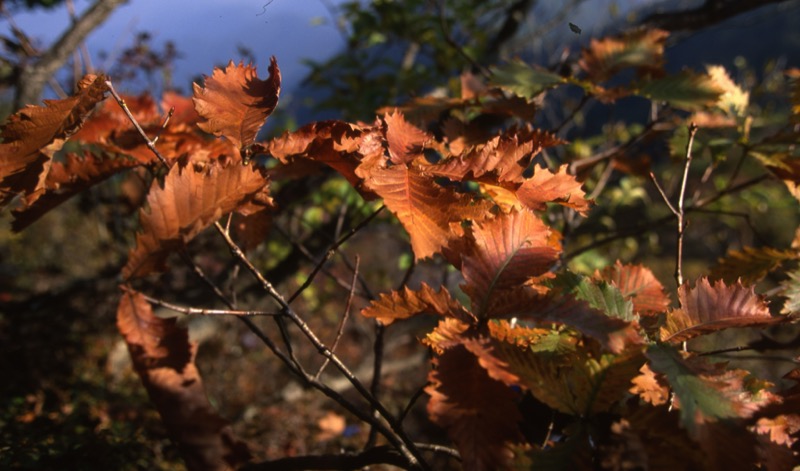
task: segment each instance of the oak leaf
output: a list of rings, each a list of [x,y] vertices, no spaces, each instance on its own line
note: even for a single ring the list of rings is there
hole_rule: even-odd
[[[79,82],[77,95],[59,100],[46,100],[44,106],[27,106],[10,117],[0,131],[0,198],[0,208],[17,194],[25,193],[28,204],[32,203],[44,190],[44,184],[53,156],[82,125],[98,103],[105,99],[107,89],[105,76],[88,75]]]
[[[127,279],[144,276],[154,271],[163,269],[167,256],[173,251],[181,247],[220,217],[258,198],[265,198],[264,189],[269,183],[261,170],[251,166],[244,166],[238,161],[214,161],[202,166],[175,164],[164,179],[163,186],[154,181],[147,199],[149,211],[140,211],[141,231],[136,236],[136,247],[130,251],[127,264],[123,269],[123,276]]]
[[[133,365],[161,417],[168,434],[177,445],[188,469],[221,470],[233,469],[250,459],[250,454],[245,444],[236,439],[227,421],[219,416],[208,401],[200,374],[195,364],[197,345],[190,342],[187,330],[178,326],[175,319],[163,319],[155,316],[148,302],[140,293],[129,291],[123,294],[117,312],[117,325],[128,346]]]
[[[692,289],[685,283],[678,290],[681,308],[670,311],[667,315],[665,325],[660,328],[660,336],[662,341],[674,343],[682,342],[692,338],[732,327],[763,326],[788,320],[788,316],[772,316],[766,304],[761,297],[755,294],[753,286],[745,287],[739,282],[728,286],[720,280],[711,285],[707,278],[701,278]]]
[[[445,429],[461,454],[464,469],[468,471],[509,469],[513,455],[511,445],[522,440],[518,425],[522,417],[515,403],[516,394],[504,384],[491,378],[479,364],[477,358],[462,346],[455,346],[433,360],[436,366],[429,374],[429,386],[425,389],[430,396],[427,408],[430,419]]]
[[[258,132],[267,118],[277,106],[281,83],[281,75],[276,60],[273,56],[270,61],[269,76],[266,80],[260,80],[257,76],[256,68],[251,65],[235,64],[231,61],[225,69],[215,68],[211,77],[206,77],[203,87],[194,83],[194,99],[195,109],[202,119],[198,124],[201,129],[216,136],[223,136],[240,149],[245,149],[254,143]]]

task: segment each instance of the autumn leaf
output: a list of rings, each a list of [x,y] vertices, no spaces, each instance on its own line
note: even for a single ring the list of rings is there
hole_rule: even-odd
[[[505,289],[516,288],[533,278],[546,273],[557,259],[561,249],[557,234],[549,228],[533,213],[525,209],[501,214],[492,219],[474,223],[468,231],[466,246],[461,249],[462,271],[465,281],[463,288],[472,301],[472,311],[479,319],[492,314],[488,310],[491,300]]]
[[[741,278],[742,283],[752,284],[758,282],[784,262],[790,260],[798,259],[798,252],[794,250],[779,250],[769,247],[756,248],[752,247],[744,247],[741,251],[733,250],[729,251],[724,258],[720,259],[717,265],[711,272],[710,279],[720,279],[730,284]]]
[[[434,360],[436,367],[429,373],[429,386],[425,389],[430,396],[427,408],[430,419],[445,429],[461,454],[464,470],[493,470],[508,469],[513,455],[510,446],[523,439],[517,424],[523,419],[515,403],[515,393],[504,384],[491,378],[479,364],[477,358],[462,346],[457,346],[446,351]]]
[[[492,76],[491,85],[508,91],[524,98],[531,99],[547,90],[565,82],[564,78],[557,74],[542,68],[529,65],[519,60],[515,60],[504,65],[492,68]]]
[[[107,89],[105,76],[88,75],[79,82],[77,95],[59,100],[45,100],[45,106],[27,106],[10,117],[0,131],[0,200],[0,208],[18,194],[24,193],[29,205],[44,191],[44,183],[50,167],[52,157],[81,126],[94,109],[95,105],[103,100]]]
[[[194,99],[195,109],[202,119],[198,124],[201,129],[216,136],[223,136],[240,149],[245,149],[254,143],[258,132],[268,116],[272,113],[277,105],[281,84],[281,76],[276,60],[273,56],[270,61],[269,76],[266,80],[258,79],[255,67],[250,65],[236,65],[231,61],[225,69],[215,68],[211,77],[206,77],[204,87],[194,83]]]
[[[132,291],[123,293],[117,312],[118,327],[128,346],[134,367],[160,415],[169,436],[177,445],[188,469],[219,470],[233,469],[249,460],[250,454],[246,445],[235,438],[228,422],[217,414],[207,399],[201,376],[194,362],[198,345],[189,342],[187,330],[177,326],[175,319],[163,319],[155,316],[143,295]]]
[[[142,210],[140,214],[142,230],[137,235],[135,248],[130,251],[127,264],[123,269],[123,276],[127,279],[144,276],[154,271],[163,269],[166,258],[171,252],[181,247],[220,217],[257,198],[264,198],[264,188],[269,184],[262,171],[252,166],[245,166],[237,161],[220,162],[215,161],[203,166],[175,164],[164,179],[163,186],[154,181],[147,199],[149,211]]]
[[[402,113],[395,111],[384,116],[383,120],[386,125],[386,132],[385,134],[390,158],[393,163],[398,164],[407,164],[421,155],[427,143],[434,141],[433,137],[406,121]]]
[[[579,65],[589,76],[594,82],[604,82],[621,70],[628,68],[636,68],[639,75],[657,75],[662,73],[664,61],[664,46],[669,33],[665,31],[656,29],[639,29],[617,37],[598,39],[593,39],[588,48],[583,50]]]
[[[115,157],[107,155],[98,155],[87,152],[83,157],[73,154],[67,154],[63,162],[53,162],[44,183],[44,193],[31,204],[25,204],[12,212],[14,218],[12,229],[16,232],[21,231],[37,220],[52,209],[66,201],[73,196],[105,180],[118,173],[139,165],[137,161],[123,157]]]
[[[605,280],[618,288],[624,297],[633,303],[634,312],[644,316],[652,316],[664,312],[668,309],[670,301],[662,285],[648,268],[640,265],[623,265],[619,260],[615,264],[595,273],[594,278]]]
[[[543,167],[536,168],[532,177],[524,181],[521,186],[517,189],[516,194],[522,204],[533,210],[542,210],[546,209],[545,203],[552,202],[574,209],[585,217],[592,201],[585,199],[585,194],[581,187],[581,183],[576,180],[574,176],[567,173],[567,165],[562,165],[555,174]]]
[[[465,322],[471,323],[474,317],[464,309],[462,305],[453,299],[445,287],[440,287],[437,292],[423,281],[419,290],[412,290],[405,286],[400,290],[381,294],[379,299],[373,301],[360,312],[366,317],[375,318],[387,326],[396,320],[408,318],[419,314],[428,313],[455,318]]]
[[[671,311],[667,314],[666,323],[660,330],[661,341],[675,343],[682,342],[698,336],[732,327],[763,326],[788,320],[787,316],[772,316],[767,306],[760,296],[756,295],[752,286],[746,287],[739,282],[728,286],[720,280],[711,285],[707,278],[701,278],[693,289],[687,284],[682,285],[678,290],[681,308]]]
[[[435,182],[433,177],[425,174],[414,165],[372,166],[362,163],[357,172],[363,176],[366,188],[382,197],[386,206],[398,219],[409,234],[411,244],[416,260],[427,258],[441,251],[451,239],[461,237],[463,231],[460,226],[461,222],[468,219],[475,220],[483,219],[489,215],[490,205],[484,201],[473,202],[472,198],[449,187],[442,187]]]
[[[666,404],[669,398],[669,389],[661,375],[657,376],[646,363],[640,369],[640,374],[631,380],[633,385],[629,390],[632,394],[636,394],[644,401],[655,406]]]

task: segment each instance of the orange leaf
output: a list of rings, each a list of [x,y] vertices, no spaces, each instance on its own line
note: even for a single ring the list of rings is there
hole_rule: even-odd
[[[26,205],[13,211],[14,218],[12,229],[16,232],[23,230],[51,210],[75,195],[99,183],[120,172],[139,165],[137,161],[123,157],[115,158],[107,155],[101,156],[89,153],[82,158],[77,155],[69,153],[66,157],[64,162],[53,162],[50,171],[45,180],[44,193],[30,205]]]
[[[640,265],[623,265],[619,260],[612,266],[608,267],[601,272],[596,272],[594,277],[608,282],[619,289],[624,298],[632,301],[635,313],[645,316],[652,316],[666,311],[670,303],[670,299],[666,294],[662,285],[655,277],[649,269]]]
[[[551,231],[535,214],[527,210],[513,211],[507,214],[499,214],[496,218],[481,222],[477,222],[470,228],[468,241],[461,254],[462,260],[462,271],[465,280],[464,289],[472,301],[472,312],[479,317],[484,317],[490,314],[487,310],[490,302],[500,290],[518,287],[530,279],[546,273],[558,257],[561,249],[560,244]]]
[[[687,284],[682,285],[678,291],[681,308],[671,311],[667,314],[666,323],[660,330],[661,340],[673,343],[681,342],[702,335],[732,327],[763,326],[788,320],[788,316],[772,317],[763,299],[754,293],[754,287],[744,287],[740,282],[727,286],[720,280],[711,285],[707,278],[701,278],[693,289]]]
[[[220,217],[257,198],[264,198],[263,190],[269,184],[262,171],[252,166],[245,166],[237,161],[227,162],[212,161],[203,168],[192,165],[174,165],[164,180],[163,187],[155,180],[148,196],[149,212],[142,210],[140,216],[142,229],[136,238],[136,248],[130,251],[127,264],[123,269],[123,276],[127,279],[144,276],[156,270],[161,270],[169,253],[180,247]]]
[[[60,100],[45,100],[45,106],[27,106],[10,117],[0,132],[0,201],[0,207],[21,192],[26,194],[28,204],[32,203],[44,189],[44,183],[50,167],[52,157],[81,126],[97,104],[103,100],[107,89],[104,76],[86,75],[78,85],[79,90],[75,96]]]
[[[562,165],[557,173],[553,174],[550,170],[542,167],[535,169],[534,176],[522,183],[517,192],[517,196],[524,205],[534,210],[542,210],[546,209],[545,203],[552,202],[574,209],[585,216],[589,209],[591,201],[585,199],[585,194],[581,187],[581,183],[576,180],[574,176],[567,174],[567,165]]]
[[[434,141],[433,137],[406,121],[402,113],[395,111],[396,112],[386,114],[383,119],[386,124],[386,140],[388,144],[389,155],[392,162],[396,164],[407,164],[422,154],[424,148],[428,142]]]
[[[657,377],[655,373],[645,363],[640,369],[641,374],[632,380],[633,386],[628,390],[633,394],[639,395],[641,399],[655,406],[666,404],[669,397],[669,389],[664,380]]]
[[[489,203],[484,201],[475,202],[468,196],[457,192],[453,189],[439,186],[432,176],[426,175],[415,166],[398,165],[386,166],[363,163],[356,172],[363,176],[366,187],[382,197],[386,206],[398,219],[409,234],[412,248],[416,259],[420,260],[434,255],[447,245],[450,239],[459,237],[464,233],[459,224],[464,220],[469,219],[475,220],[485,218],[490,209]]]
[[[438,291],[434,291],[430,286],[423,282],[419,290],[415,291],[404,286],[402,291],[393,291],[387,294],[383,292],[378,299],[373,301],[360,312],[366,317],[375,318],[386,325],[390,325],[394,320],[405,319],[423,313],[428,313],[451,317],[470,323],[474,318],[464,309],[462,305],[453,299],[445,287],[441,287]]]
[[[204,87],[194,84],[194,101],[196,112],[204,119],[197,125],[203,130],[217,136],[223,136],[234,144],[237,148],[244,149],[253,144],[257,134],[266,119],[277,106],[281,83],[281,76],[276,59],[272,56],[269,68],[269,77],[265,80],[258,79],[255,66],[241,64],[237,66],[231,61],[225,70],[216,68],[210,78],[206,77]]]
[[[664,60],[664,46],[669,33],[665,31],[656,29],[639,29],[614,38],[593,39],[588,49],[584,49],[579,64],[592,80],[599,82],[605,81],[624,68],[635,67],[641,76],[644,73],[657,74],[662,72]]]
[[[495,180],[506,182],[515,182],[522,181],[522,176],[532,157],[536,155],[545,147],[549,147],[564,143],[553,135],[541,130],[513,129],[503,134],[495,137],[484,144],[475,147],[463,154],[446,159],[426,167],[425,171],[434,175],[446,177],[455,181],[462,181],[466,179],[477,179],[491,172],[497,175]]]
[[[470,329],[470,324],[465,323],[455,318],[448,317],[441,320],[438,324],[421,342],[428,346],[437,353],[441,354],[446,350],[462,344],[465,338],[464,334]]]
[[[429,373],[430,384],[425,390],[431,397],[427,407],[430,420],[446,429],[461,455],[465,470],[490,470],[509,469],[513,455],[511,444],[523,440],[517,425],[523,419],[515,404],[516,394],[504,384],[491,378],[479,364],[476,357],[461,346],[449,349],[433,361],[438,366]]]
[[[131,291],[123,294],[117,313],[118,327],[128,346],[134,367],[160,415],[169,436],[177,444],[188,469],[221,470],[231,469],[249,460],[250,455],[245,444],[236,439],[227,421],[218,415],[207,400],[201,376],[194,362],[197,346],[189,342],[187,330],[177,326],[175,319],[163,319],[155,317],[149,304],[141,294]]]

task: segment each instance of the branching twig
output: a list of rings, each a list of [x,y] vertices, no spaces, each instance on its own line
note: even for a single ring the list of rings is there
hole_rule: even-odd
[[[155,141],[149,139],[144,131],[141,127],[136,119],[134,118],[127,105],[114,88],[111,81],[107,80],[105,83],[112,95],[136,129],[140,135],[144,140],[146,145],[151,151],[161,162],[165,166],[169,169],[169,163],[160,153],[155,147]]]
[[[683,249],[683,238],[687,223],[684,221],[685,211],[684,200],[688,176],[692,160],[692,150],[694,138],[699,127],[693,122],[689,124],[689,136],[687,144],[684,169],[679,196],[677,208],[677,237],[676,270],[675,275],[678,287],[683,285],[682,263]]]
[[[353,279],[351,283],[351,288],[346,303],[343,315],[339,323],[336,336],[330,348],[332,352],[335,352],[344,330],[345,325],[349,317],[352,302],[354,295],[356,279],[357,279],[360,262],[360,257],[356,256],[355,271],[354,269]],[[313,379],[318,380],[330,361],[326,358]]]

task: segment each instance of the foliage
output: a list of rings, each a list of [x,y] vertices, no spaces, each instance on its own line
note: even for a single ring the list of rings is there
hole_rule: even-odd
[[[713,204],[758,185],[785,184],[797,196],[797,126],[771,126],[748,113],[749,96],[720,67],[667,74],[662,57],[666,31],[640,31],[594,41],[582,53],[577,74],[562,76],[519,61],[497,66],[488,82],[464,76],[460,97],[419,97],[399,109],[384,110],[372,122],[320,121],[269,140],[257,140],[258,130],[277,105],[282,80],[276,60],[271,61],[268,78],[260,80],[253,66],[231,63],[195,87],[192,98],[165,93],[162,107],[174,109],[166,122],[151,96],[106,99],[115,90],[103,75],[85,77],[75,96],[21,109],[3,126],[0,150],[0,190],[4,204],[18,197],[13,226],[20,231],[72,196],[106,181],[130,176],[145,180],[146,196],[139,199],[139,228],[123,269],[117,321],[140,378],[188,466],[197,470],[246,466],[250,453],[207,399],[195,360],[197,347],[178,323],[153,315],[152,304],[190,315],[237,316],[304,384],[325,394],[381,437],[381,446],[372,437],[363,455],[342,455],[341,468],[353,467],[350,458],[424,469],[428,458],[403,424],[315,333],[297,301],[338,249],[383,212],[390,212],[408,238],[414,266],[439,263],[458,276],[459,285],[403,282],[401,287],[373,297],[360,279],[358,258],[343,283],[349,291],[346,313],[356,293],[367,302],[360,315],[378,320],[377,333],[425,314],[436,315],[436,324],[421,341],[433,352],[428,378],[427,417],[449,434],[465,469],[508,469],[533,465],[543,469],[671,468],[700,469],[784,469],[798,460],[798,385],[772,384],[746,369],[714,361],[692,341],[736,327],[762,327],[797,322],[797,239],[790,248],[750,247],[730,253],[716,269],[679,285],[675,305],[654,272],[642,264],[618,261],[581,274],[576,257],[628,232],[590,233],[604,222],[594,216],[611,172],[651,176],[670,213],[658,221],[644,221],[647,230],[716,208]],[[272,236],[271,226],[301,193],[334,173],[349,184],[369,216],[330,243],[326,254],[291,296],[284,296],[252,255]],[[559,134],[531,126],[541,106],[541,95],[567,87],[581,90],[587,101],[641,100],[653,106],[653,120],[640,129],[625,130],[627,142],[585,155],[569,154]],[[212,225],[237,265],[245,269],[275,306],[238,307],[235,294],[206,276],[187,250]],[[155,274],[174,269],[172,255],[180,255],[226,308],[184,307],[144,294],[156,289]],[[680,191],[674,204],[658,182],[674,171],[685,190],[693,160],[704,159],[725,178],[717,188],[703,175],[693,196]],[[287,322],[327,361],[315,376],[295,357]],[[635,144],[646,138],[680,151],[673,169],[638,156]],[[349,381],[361,403],[337,393],[319,377],[327,362]],[[741,164],[717,169],[711,147],[738,154]],[[282,347],[249,317],[274,316]],[[678,247],[690,244],[691,225],[677,228]],[[746,160],[761,172],[748,180],[739,173]],[[782,283],[768,292],[757,284],[769,275]],[[797,120],[799,82],[793,82],[792,119]],[[786,377],[796,383],[800,370],[796,366]],[[538,441],[531,432],[552,429]],[[394,2],[377,2],[376,7],[395,8]]]

